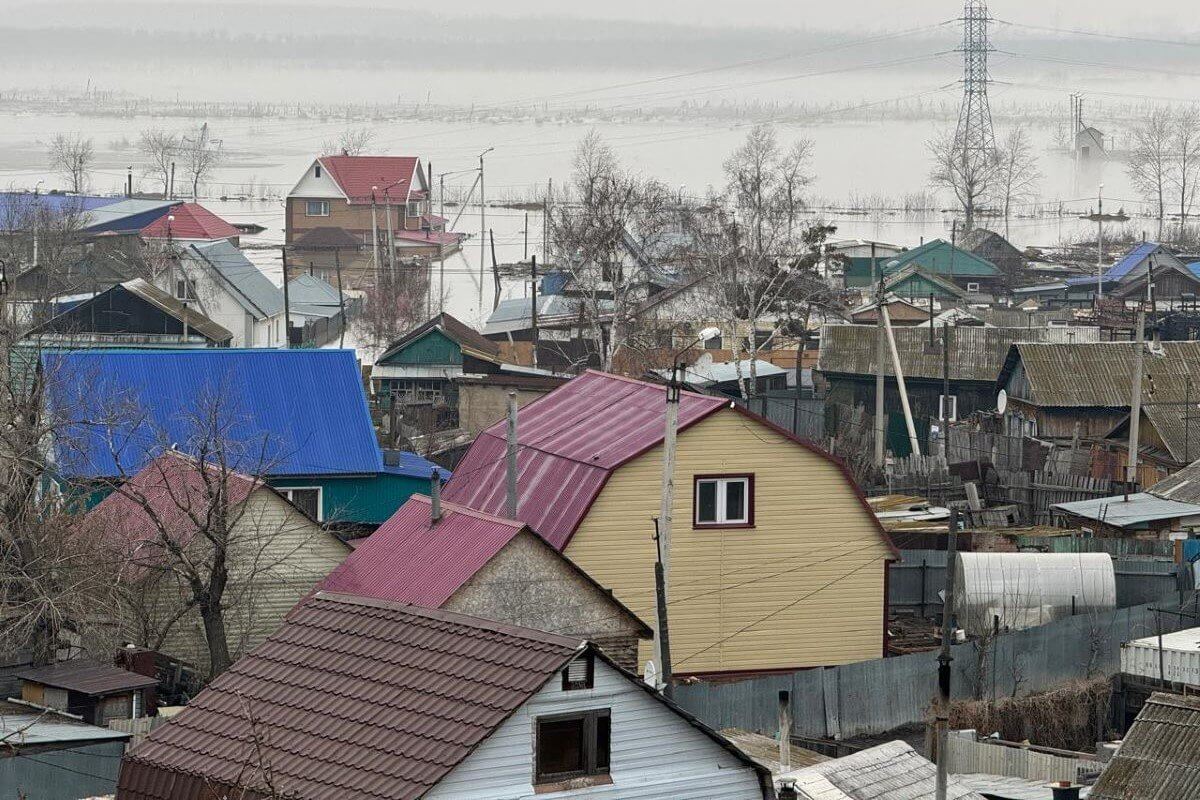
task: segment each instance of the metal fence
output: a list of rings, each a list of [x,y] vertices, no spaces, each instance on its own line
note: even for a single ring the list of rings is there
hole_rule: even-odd
[[[803,397],[791,390],[785,395],[768,394],[752,397],[746,404],[749,410],[790,431],[799,437],[817,443],[825,443],[825,400]]]
[[[701,682],[677,686],[675,698],[684,708],[715,728],[736,727],[769,734],[777,729],[779,691],[789,691],[794,735],[813,738],[843,738],[879,734],[925,721],[932,698],[936,695],[937,652],[928,652],[825,668],[817,668],[732,682]],[[1004,697],[1047,690],[1070,680],[1114,675],[1119,669],[1120,643],[1155,633],[1155,615],[1147,605],[1107,613],[1081,615],[998,637],[990,649],[981,649],[975,642],[952,646],[952,694],[956,698]],[[1160,616],[1163,632],[1176,631],[1191,624],[1166,612]],[[1177,601],[1159,605],[1168,610],[1180,610]]]

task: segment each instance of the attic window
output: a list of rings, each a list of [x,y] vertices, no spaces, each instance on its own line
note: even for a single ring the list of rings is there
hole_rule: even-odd
[[[322,169],[319,164],[314,167],[314,176],[318,179],[322,177]]]
[[[563,691],[590,689],[594,687],[594,655],[590,651],[582,654],[571,661],[563,671],[563,680],[562,687]]]
[[[978,293],[980,290],[980,284],[976,282],[968,282],[966,286],[967,292],[972,293]]]
[[[706,475],[694,476],[694,503],[693,528],[721,527],[728,528],[748,528],[754,526],[753,509],[754,495],[753,474],[735,475]]]
[[[611,721],[611,709],[599,709],[585,712],[541,717],[536,719],[535,759],[535,784],[542,785],[592,776],[608,776],[610,767]]]

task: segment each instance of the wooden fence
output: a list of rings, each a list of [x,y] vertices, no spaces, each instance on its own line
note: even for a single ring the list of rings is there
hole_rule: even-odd
[[[1108,496],[1120,491],[1121,485],[1107,479],[1067,474],[1057,474],[1044,471],[1029,472],[997,470],[998,482],[985,484],[987,498],[990,504],[1015,504],[1018,508],[1018,518],[1022,524],[1034,524],[1051,525],[1054,519],[1053,505]]]

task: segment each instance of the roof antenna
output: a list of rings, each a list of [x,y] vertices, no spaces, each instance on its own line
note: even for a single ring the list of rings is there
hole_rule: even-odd
[[[442,517],[442,509],[440,493],[440,477],[438,469],[436,467],[431,470],[430,502],[431,500],[431,525],[436,524]]]

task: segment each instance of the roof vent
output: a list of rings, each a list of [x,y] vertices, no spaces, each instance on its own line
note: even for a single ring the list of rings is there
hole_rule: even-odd
[[[383,462],[386,467],[396,467],[400,466],[400,452],[395,450],[383,450]]]

